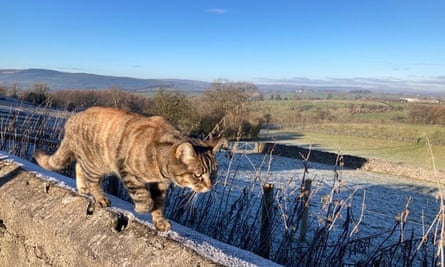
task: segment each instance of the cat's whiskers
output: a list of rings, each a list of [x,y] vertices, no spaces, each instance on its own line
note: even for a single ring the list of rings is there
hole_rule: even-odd
[[[193,193],[192,191],[186,203],[186,206],[191,207],[195,204],[197,197],[198,193],[193,191]]]

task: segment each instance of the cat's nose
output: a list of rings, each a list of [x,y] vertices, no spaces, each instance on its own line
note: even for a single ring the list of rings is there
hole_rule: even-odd
[[[199,191],[197,192],[202,192],[202,193],[210,191],[212,186],[211,185],[211,184],[204,183],[201,187]]]
[[[210,191],[211,187],[209,187],[204,185],[200,188],[199,192],[203,192],[202,193]]]

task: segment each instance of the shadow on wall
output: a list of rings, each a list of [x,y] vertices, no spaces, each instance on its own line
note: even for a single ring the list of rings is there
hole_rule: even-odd
[[[297,146],[292,146],[280,144],[272,143],[263,143],[260,149],[261,153],[272,153],[276,155],[292,158],[304,159],[303,158],[309,155],[308,159],[309,161],[332,165],[338,165],[343,164],[344,167],[354,169],[358,169],[363,167],[368,161],[368,159],[360,157],[348,155],[340,155],[336,153],[322,151],[316,150],[312,150],[305,148]]]
[[[1,187],[5,184],[10,181],[21,172],[23,171],[20,167],[20,166],[13,164],[3,164],[1,165],[0,166],[0,187]]]

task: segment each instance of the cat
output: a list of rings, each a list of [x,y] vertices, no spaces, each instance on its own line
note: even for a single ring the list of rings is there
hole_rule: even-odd
[[[77,190],[82,194],[88,194],[92,196],[99,207],[109,207],[110,201],[104,196],[101,186],[104,175],[112,174],[116,175],[121,179],[134,203],[135,212],[143,213],[150,212],[156,229],[160,231],[167,231],[171,228],[171,224],[164,216],[165,200],[168,188],[172,182],[181,187],[187,187],[196,192],[206,192],[210,190],[215,180],[218,166],[215,157],[216,151],[223,146],[227,146],[227,140],[222,138],[204,141],[186,136],[160,116],[149,117],[112,108],[98,107],[93,107],[69,117],[65,125],[65,133],[60,145],[55,153],[50,156],[38,150],[34,153],[34,158],[39,165],[48,170],[58,170],[75,160],[76,184]]]

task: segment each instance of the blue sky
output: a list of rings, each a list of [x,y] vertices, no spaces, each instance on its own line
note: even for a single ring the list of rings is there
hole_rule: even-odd
[[[2,23],[0,38],[0,68],[45,68],[73,72],[80,72],[146,78],[179,78],[212,81],[221,78],[236,81],[248,81],[257,83],[274,82],[286,83],[371,85],[386,84],[405,86],[431,87],[435,90],[445,90],[445,0],[391,0],[299,1],[295,0],[257,1],[182,1],[140,1],[106,0],[71,1],[49,0],[30,1],[16,0],[0,0],[0,15]]]

